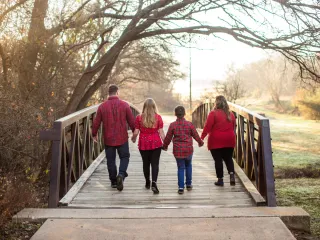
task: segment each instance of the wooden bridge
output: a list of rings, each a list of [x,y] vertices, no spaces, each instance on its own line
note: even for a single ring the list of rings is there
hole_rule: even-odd
[[[132,219],[144,219],[147,228],[149,223],[146,219],[161,218],[211,218],[217,216],[237,217],[234,221],[239,221],[239,217],[258,217],[252,222],[262,226],[255,226],[257,231],[251,237],[249,229],[244,231],[245,225],[240,231],[248,234],[243,236],[246,239],[295,239],[278,217],[282,218],[287,225],[291,225],[293,215],[301,221],[300,228],[308,228],[308,215],[302,210],[296,209],[297,214],[292,214],[291,210],[280,208],[269,208],[276,206],[275,188],[272,155],[269,119],[229,102],[230,107],[237,119],[237,125],[236,129],[237,141],[234,157],[236,175],[236,186],[229,186],[227,177],[223,188],[214,186],[215,177],[214,163],[210,153],[205,146],[201,148],[195,145],[195,150],[193,160],[193,190],[182,195],[177,194],[177,169],[175,160],[172,154],[172,147],[166,152],[161,153],[158,183],[160,194],[155,196],[151,191],[144,188],[144,179],[142,167],[142,161],[136,144],[130,143],[130,151],[131,155],[128,170],[129,177],[124,181],[124,190],[120,192],[110,186],[106,164],[101,128],[98,133],[98,143],[94,142],[91,135],[91,127],[98,105],[87,108],[55,121],[52,129],[40,132],[41,139],[52,141],[52,157],[50,175],[49,208],[53,208],[53,212],[42,213],[35,210],[22,212],[16,216],[19,220],[28,217],[43,219],[51,218],[56,220],[60,214],[69,216],[69,223],[57,223],[56,227],[62,227],[71,222],[70,218],[111,219]],[[212,103],[208,102],[200,105],[192,114],[192,123],[201,131],[204,125],[207,115],[213,107]],[[144,239],[152,233],[153,225],[142,235],[136,232],[128,235],[122,231],[120,222],[114,222],[117,233],[106,232],[108,239],[120,239],[129,237],[125,239]],[[32,239],[54,239],[62,236],[54,234],[60,234],[41,230]],[[201,225],[198,233],[193,233],[194,239],[201,236],[201,228],[209,237],[201,239],[213,239],[209,229]],[[172,116],[163,116],[166,130],[170,122],[176,119]],[[278,229],[267,233],[264,228],[273,224],[280,226]],[[175,239],[172,234],[164,233],[156,239]],[[135,116],[139,114],[139,110],[130,104],[132,111]],[[230,239],[243,239],[236,232]],[[162,224],[167,227],[171,227],[172,222]],[[86,238],[76,238],[73,231],[73,239],[88,239]],[[135,228],[136,226],[125,223],[129,227]],[[78,209],[77,215],[71,215]],[[69,235],[63,235],[67,240]],[[238,222],[238,227],[243,226]],[[216,239],[226,239],[222,237]]]

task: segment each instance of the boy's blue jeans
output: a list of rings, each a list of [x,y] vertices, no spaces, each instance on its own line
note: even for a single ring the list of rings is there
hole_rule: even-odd
[[[184,187],[184,175],[186,171],[186,184],[187,186],[191,186],[192,184],[192,153],[191,155],[185,158],[176,158],[176,159],[178,170],[177,175],[178,173],[178,183],[179,189],[183,189]]]

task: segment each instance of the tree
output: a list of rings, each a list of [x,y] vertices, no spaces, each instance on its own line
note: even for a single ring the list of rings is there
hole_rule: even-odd
[[[144,43],[137,41],[126,46],[119,56],[116,62],[112,72],[106,83],[100,89],[100,100],[103,100],[106,96],[108,84],[117,84],[121,89],[121,94],[123,98],[135,104],[139,104],[144,101],[146,97],[153,97],[155,100],[161,100],[165,102],[172,100],[172,93],[173,83],[177,80],[182,78],[185,76],[178,69],[179,63],[174,60],[170,50],[165,43],[159,45],[155,42]],[[157,105],[161,105],[159,101],[158,101]],[[163,105],[164,108],[165,103]]]
[[[65,113],[70,113],[85,106],[90,98],[108,79],[119,56],[125,47],[132,42],[143,39],[150,39],[172,43],[173,39],[183,46],[187,43],[190,35],[213,35],[217,37],[231,37],[245,44],[263,49],[276,51],[300,65],[300,77],[312,76],[312,81],[319,82],[319,75],[310,59],[315,59],[315,53],[319,52],[319,19],[318,15],[319,7],[315,0],[311,0],[307,3],[302,3],[298,0],[288,1],[273,0],[265,1],[257,1],[247,0],[243,1],[174,0],[155,0],[121,1],[117,0],[103,1],[86,0],[80,3],[74,0],[63,1],[66,7],[58,11],[48,11],[51,2],[47,0],[28,0],[26,5],[33,8],[25,13],[31,15],[25,19],[31,19],[28,29],[25,51],[19,76],[21,89],[27,89],[28,92],[32,91],[33,69],[36,69],[37,59],[41,50],[49,41],[62,42],[64,34],[72,32],[79,40],[75,44],[89,46],[91,56],[82,75],[78,80],[67,107]],[[90,39],[81,37],[84,32],[80,29],[95,29]],[[211,19],[207,21],[202,20],[207,12]],[[100,28],[95,27],[103,20]],[[49,24],[44,21],[49,18]]]
[[[97,13],[86,16],[91,19],[102,17],[119,20],[119,24],[123,29],[106,53],[92,65],[88,65],[73,93],[66,111],[68,113],[83,107],[90,97],[109,76],[120,53],[127,44],[136,40],[153,37],[167,41],[173,38],[182,44],[187,40],[187,34],[222,35],[228,35],[239,41],[254,47],[277,51],[300,65],[301,77],[306,72],[315,76],[320,76],[306,60],[314,56],[318,50],[318,30],[319,19],[317,15],[318,7],[317,3],[303,4],[299,1],[286,2],[282,1],[245,1],[241,2],[229,1],[186,0],[180,1],[165,0],[159,1],[145,1],[141,0],[135,4],[130,1],[111,11]],[[209,12],[211,16],[215,16],[215,11],[219,17],[215,20],[217,26],[198,21],[196,17],[205,12]],[[285,27],[275,27],[272,18],[283,23]],[[95,75],[99,74],[92,85],[87,89],[88,83]],[[265,15],[257,13],[263,11]],[[259,26],[264,25],[264,30]]]
[[[261,89],[266,92],[271,96],[272,100],[275,105],[275,107],[281,110],[284,110],[280,98],[283,94],[288,94],[293,95],[297,84],[295,80],[296,80],[298,73],[297,66],[291,63],[282,57],[273,57],[275,58],[264,59],[254,63],[246,67],[243,71],[246,78],[247,76],[247,81],[246,86],[251,86],[251,90],[253,88]]]
[[[244,81],[241,75],[241,71],[236,69],[234,65],[232,65],[228,67],[227,73],[227,77],[225,81],[216,81],[215,84],[215,89],[217,93],[225,96],[228,100],[228,101],[235,102],[236,100],[245,96],[246,90],[244,85]]]

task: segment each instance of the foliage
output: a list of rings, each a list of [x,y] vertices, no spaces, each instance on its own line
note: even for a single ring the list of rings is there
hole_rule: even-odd
[[[301,113],[305,118],[315,120],[320,120],[320,88],[319,88],[312,91],[305,89],[299,89],[296,94],[294,101],[294,103],[298,108]]]
[[[40,52],[37,69],[34,73],[33,91],[25,98],[18,88],[19,63],[24,46],[22,42],[6,42],[6,50],[12,63],[9,68],[6,81],[0,74],[0,110],[1,114],[0,123],[0,129],[1,133],[0,140],[0,159],[1,168],[5,171],[10,171],[24,173],[26,169],[31,169],[31,173],[33,180],[46,169],[49,161],[46,157],[46,151],[48,144],[40,141],[39,136],[39,132],[46,128],[50,128],[54,120],[62,116],[66,104],[68,93],[68,88],[74,87],[74,81],[77,76],[75,73],[79,71],[79,67],[75,60],[71,58],[61,58],[62,54],[57,51],[56,45],[53,44],[48,46]]]

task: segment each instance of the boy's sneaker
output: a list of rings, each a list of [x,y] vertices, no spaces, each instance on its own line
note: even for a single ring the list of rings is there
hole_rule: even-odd
[[[230,184],[231,186],[235,186],[235,176],[233,172],[231,175],[230,173]]]
[[[123,189],[123,177],[120,175],[118,175],[117,178],[117,189],[118,191],[122,191]]]
[[[150,189],[151,182],[149,181],[151,180],[146,180],[145,188],[148,189]]]
[[[178,194],[183,194],[184,193],[184,189],[180,188],[178,190]]]
[[[159,190],[157,186],[156,182],[152,182],[152,187],[151,188],[154,194],[159,194]]]
[[[193,186],[191,185],[187,185],[186,188],[189,192],[190,191],[193,189]]]
[[[222,178],[218,178],[218,181],[214,183],[216,186],[220,186],[223,187],[224,185],[223,179]]]
[[[117,182],[111,182],[111,188],[117,188]]]

